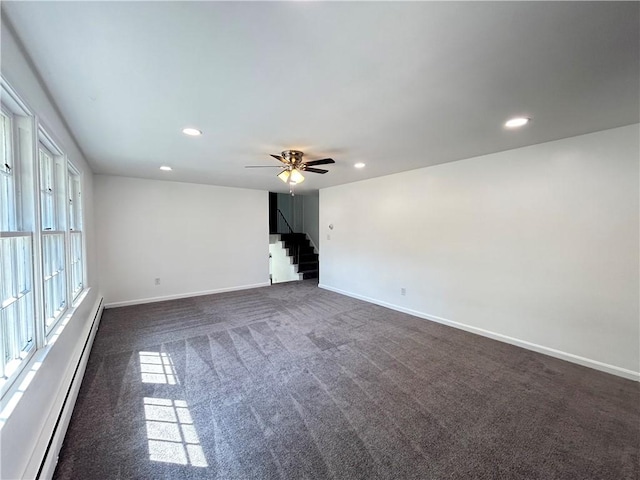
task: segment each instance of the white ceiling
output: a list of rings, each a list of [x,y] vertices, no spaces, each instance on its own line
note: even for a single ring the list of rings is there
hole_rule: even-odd
[[[639,48],[640,2],[463,2],[259,2],[48,2],[3,2],[2,7],[95,172],[118,175],[286,191],[275,169],[244,169],[245,165],[277,165],[269,155],[290,147],[305,150],[308,159],[332,156],[337,162],[326,175],[307,174],[307,181],[298,188],[300,192],[639,122]],[[516,132],[503,129],[503,122],[513,114],[533,117],[532,124]],[[204,130],[204,136],[190,139],[180,132],[187,125]],[[172,165],[173,173],[160,172],[159,165]],[[355,162],[366,162],[366,169],[353,169]]]

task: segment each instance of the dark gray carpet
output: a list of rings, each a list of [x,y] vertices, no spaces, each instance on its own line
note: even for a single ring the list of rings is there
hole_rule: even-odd
[[[231,293],[105,310],[56,472],[56,479],[278,479],[638,479],[639,446],[640,392],[636,383],[316,288],[312,280]]]

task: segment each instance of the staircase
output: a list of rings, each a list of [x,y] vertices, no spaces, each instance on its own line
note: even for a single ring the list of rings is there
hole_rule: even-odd
[[[293,258],[293,262],[297,267],[298,273],[302,275],[302,279],[307,279],[318,278],[319,270],[319,265],[318,254],[315,253],[314,248],[304,233],[288,233],[280,235],[285,247],[288,251],[288,255]]]

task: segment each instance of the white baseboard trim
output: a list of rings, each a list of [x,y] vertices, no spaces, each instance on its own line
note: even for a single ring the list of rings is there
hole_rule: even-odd
[[[264,282],[262,283],[239,286],[221,288],[212,290],[179,294],[131,300],[116,302],[112,302],[105,304],[105,308],[111,308],[159,302],[178,299],[201,296],[228,292],[237,291],[270,286],[270,282]]]
[[[323,284],[318,284],[320,288],[378,305],[421,318],[432,321],[500,341],[563,360],[632,380],[640,382],[640,373],[630,370],[548,347],[540,345],[487,330],[414,310],[346,291]]]
[[[48,480],[52,478],[57,464],[59,454],[72,414],[78,395],[89,357],[104,307],[103,298],[99,296],[90,312],[92,321],[88,325],[82,336],[86,335],[86,341],[79,344],[75,354],[76,360],[69,363],[54,402],[51,403],[54,405],[45,424],[52,427],[44,429],[25,472],[24,478],[36,478],[40,480]]]

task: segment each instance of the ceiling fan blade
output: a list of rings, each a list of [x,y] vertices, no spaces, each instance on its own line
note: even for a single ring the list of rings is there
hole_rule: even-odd
[[[324,169],[310,168],[306,168],[302,171],[309,172],[323,174],[327,173],[329,171]]]
[[[248,166],[243,167],[246,168],[282,168],[281,166],[273,165],[259,165],[261,166],[254,165],[250,165]]]
[[[330,158],[325,158],[327,159],[312,160],[314,161],[305,162],[305,164],[309,166],[318,165],[330,164],[334,164],[335,162],[334,160]]]
[[[283,163],[287,163],[286,162],[282,156],[273,154],[271,154],[269,155]]]

